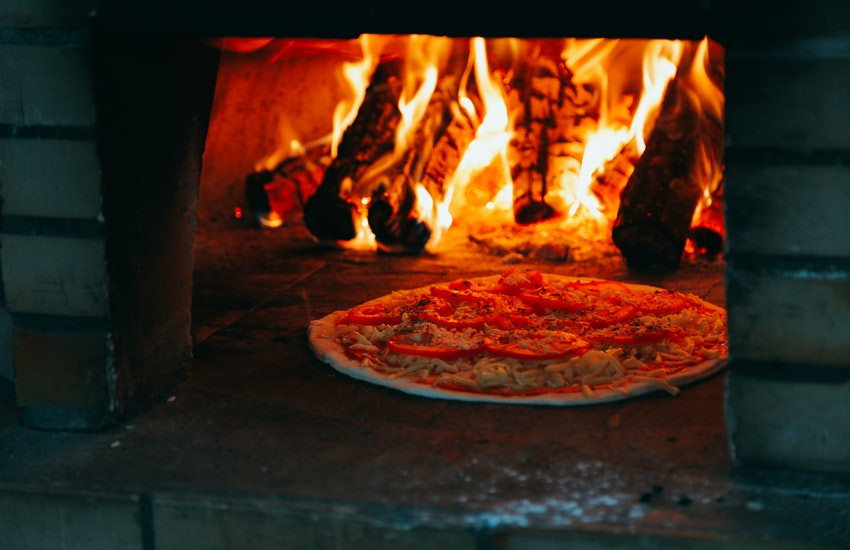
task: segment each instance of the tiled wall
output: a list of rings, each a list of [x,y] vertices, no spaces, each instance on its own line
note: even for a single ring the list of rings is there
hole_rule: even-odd
[[[92,73],[92,40],[90,26],[95,0],[9,0],[0,5],[0,189],[2,223],[0,227],[0,260],[3,288],[0,321],[0,378],[14,377],[17,401],[27,422],[37,427],[90,428],[99,426],[109,408],[110,392],[106,379],[110,339],[108,293],[100,187],[101,177],[95,138],[95,100]]]
[[[727,394],[727,420],[734,457],[741,462],[807,469],[850,471],[850,324],[850,176],[850,41],[846,34],[822,35],[813,30],[810,35],[790,40],[742,44],[727,50],[727,165],[726,169],[727,283],[731,368]]]

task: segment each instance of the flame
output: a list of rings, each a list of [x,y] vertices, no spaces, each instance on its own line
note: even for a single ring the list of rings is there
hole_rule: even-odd
[[[467,148],[454,175],[449,182],[449,191],[446,197],[447,211],[459,212],[465,206],[464,191],[477,174],[488,167],[495,166],[501,184],[500,188],[486,204],[489,211],[498,210],[510,211],[510,202],[512,198],[512,182],[509,163],[507,159],[507,148],[512,135],[504,88],[502,82],[490,73],[485,40],[479,36],[471,39],[470,61],[474,70],[475,81],[482,106],[482,114],[476,111],[473,102],[466,97],[466,108],[472,120],[478,124],[474,138]],[[506,206],[505,196],[511,197]]]
[[[725,98],[722,90],[710,77],[706,68],[710,63],[708,38],[706,37],[698,45],[687,79],[689,85],[697,96],[702,113],[703,119],[723,120]],[[719,159],[712,158],[704,144],[702,144],[701,158],[702,162],[699,181],[703,184],[703,192],[695,210],[692,220],[692,226],[698,225],[706,210],[712,205],[714,193],[720,185],[723,177],[722,164]]]
[[[669,81],[675,76],[682,53],[683,43],[679,41],[654,40],[650,42],[645,52],[643,63],[643,83],[642,94],[631,125],[630,129],[636,140],[638,154],[642,154],[646,147],[645,136],[651,130],[654,119],[653,115],[657,107],[661,103]]]
[[[415,132],[419,126],[438,83],[439,69],[449,50],[451,42],[449,38],[421,35],[410,35],[404,70],[404,84],[398,106],[401,116],[401,120],[397,128],[395,142],[395,152],[398,156],[411,146]]]
[[[350,250],[371,251],[377,249],[377,240],[369,225],[368,218],[368,211],[370,199],[366,197],[362,197],[357,204],[355,209],[352,215],[353,217],[356,234],[353,239],[346,241],[338,241],[339,246]]]
[[[358,62],[345,62],[342,66],[342,74],[350,86],[352,97],[339,101],[333,113],[333,126],[331,140],[331,156],[336,157],[338,149],[344,130],[352,123],[363,100],[372,74],[378,61],[383,42],[377,35],[364,34],[359,37],[363,58]]]
[[[412,185],[416,199],[412,214],[432,229],[427,248],[433,251],[455,220],[507,220],[513,218],[513,184],[508,151],[523,98],[512,80],[523,74],[526,52],[539,51],[560,63],[572,90],[589,98],[578,115],[574,138],[582,147],[574,160],[580,167],[566,171],[559,181],[547,183],[545,199],[559,214],[566,227],[577,220],[613,221],[629,172],[617,163],[624,157],[632,165],[643,152],[670,80],[676,77],[699,102],[705,114],[723,122],[724,94],[711,77],[709,40],[692,44],[684,41],[652,40],[567,39],[562,41],[472,38],[465,40],[424,35],[397,37],[364,34],[356,41],[345,41],[346,54],[339,68],[350,89],[349,96],[339,101],[332,115],[332,131],[329,137],[331,156],[335,158],[344,132],[356,118],[379,60],[403,57],[397,123],[393,150],[358,175],[360,182],[346,181],[340,195],[353,203],[357,237],[340,245],[358,249],[377,249],[377,241],[367,222],[372,190],[367,184],[412,158],[411,168],[404,168],[408,184]],[[418,152],[424,127],[432,119],[431,98],[441,99],[447,82],[452,82],[450,114],[472,128],[457,166],[436,191],[418,181],[429,150]],[[694,223],[711,204],[713,195],[722,183],[722,163],[709,156],[706,147],[702,165],[704,192],[694,215]],[[287,147],[258,162],[258,169],[271,170],[288,156],[301,155],[311,147],[292,139]],[[615,168],[620,176],[609,190],[607,177]],[[353,61],[353,46],[359,45],[361,57]],[[463,56],[451,57],[464,47]]]

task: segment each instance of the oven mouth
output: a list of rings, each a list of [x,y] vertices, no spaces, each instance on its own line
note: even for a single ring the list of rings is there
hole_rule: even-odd
[[[207,145],[200,216],[223,221],[231,216],[270,230],[303,223],[316,240],[348,247],[414,254],[439,250],[441,236],[461,226],[472,241],[519,262],[530,257],[572,262],[578,258],[617,255],[610,233],[632,267],[670,269],[678,266],[683,253],[717,255],[722,248],[723,50],[711,41],[568,39],[499,39],[364,35],[359,40],[271,39],[224,39],[216,42],[224,49]],[[651,150],[633,175],[646,146]],[[627,204],[617,212],[624,187]],[[211,215],[203,211],[218,196]],[[321,83],[318,94],[307,83]]]

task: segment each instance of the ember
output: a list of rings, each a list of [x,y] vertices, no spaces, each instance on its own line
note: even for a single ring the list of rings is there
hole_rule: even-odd
[[[305,146],[290,146],[286,159],[274,153],[246,181],[247,200],[262,227],[276,227],[300,209],[306,226],[318,240],[356,248],[377,248],[393,252],[436,251],[449,226],[464,228],[472,240],[488,246],[494,227],[525,235],[521,227],[546,222],[549,238],[558,250],[581,249],[589,228],[598,249],[616,244],[631,267],[675,267],[690,237],[693,250],[715,253],[722,247],[723,68],[721,48],[706,39],[699,43],[661,40],[582,40],[456,39],[428,36],[397,37],[365,35],[360,38],[361,59],[339,64],[352,91],[328,117],[334,124],[327,137]],[[552,255],[566,260],[570,253]]]

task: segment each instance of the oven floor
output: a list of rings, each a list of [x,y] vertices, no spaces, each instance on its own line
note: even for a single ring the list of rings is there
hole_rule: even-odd
[[[835,477],[732,469],[723,416],[724,373],[687,387],[676,397],[660,394],[605,405],[565,408],[460,403],[414,397],[344,377],[314,358],[306,344],[307,321],[397,289],[504,270],[498,259],[476,252],[448,252],[432,257],[398,257],[318,248],[299,236],[237,229],[198,236],[194,308],[195,364],[185,382],[168,400],[114,428],[100,433],[48,433],[11,425],[0,436],[0,530],[42,547],[69,545],[79,538],[89,547],[144,548],[281,546],[295,548],[553,548],[565,542],[593,548],[632,546],[712,547],[736,543],[748,546],[842,545],[850,542],[850,482]],[[699,261],[667,276],[632,277],[621,265],[602,269],[589,264],[521,264],[552,272],[610,277],[686,290],[723,305],[722,261]]]

